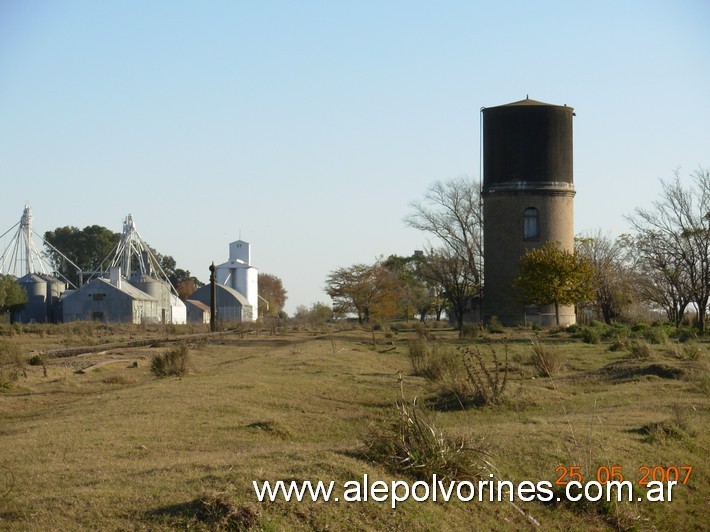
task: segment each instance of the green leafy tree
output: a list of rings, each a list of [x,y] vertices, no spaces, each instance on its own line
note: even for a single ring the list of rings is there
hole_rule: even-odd
[[[188,296],[198,288],[205,284],[192,275],[190,271],[177,268],[176,260],[172,256],[160,254],[151,247],[150,250],[168,280],[176,290],[181,298],[185,299],[184,295]]]
[[[383,263],[384,267],[386,268],[396,276],[400,283],[398,304],[400,308],[401,315],[408,320],[415,314],[419,314],[423,321],[428,312],[432,307],[432,299],[430,295],[430,291],[421,273],[420,264],[420,257],[416,255],[408,257],[403,257],[395,255],[390,255]]]
[[[521,293],[525,303],[540,305],[554,305],[555,311],[556,323],[559,327],[559,306],[576,304],[581,301],[593,301],[595,291],[594,280],[594,268],[592,263],[572,252],[560,248],[554,244],[548,242],[541,247],[529,249],[521,257],[517,276],[514,284]]]
[[[80,285],[80,275],[72,265],[68,263],[62,255],[66,257],[85,271],[95,271],[103,269],[111,257],[112,252],[120,240],[120,235],[102,226],[92,225],[81,229],[71,226],[60,227],[45,233],[44,240],[52,246],[47,246],[46,255],[50,263],[57,273],[76,286]]]
[[[28,299],[26,291],[19,285],[14,277],[10,276],[4,276],[0,275],[0,312],[4,313],[9,312],[12,320],[12,314],[22,309],[23,306],[27,303]]]

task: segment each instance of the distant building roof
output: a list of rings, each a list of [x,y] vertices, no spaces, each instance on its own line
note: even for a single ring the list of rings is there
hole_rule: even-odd
[[[216,287],[218,303],[220,304],[224,304],[223,297],[232,298],[238,302],[243,307],[251,307],[251,305],[244,295],[231,287],[217,283],[215,286]],[[206,304],[209,304],[210,292],[210,285],[208,284],[201,287],[190,296],[192,300],[198,300]]]
[[[152,301],[158,301],[158,299],[149,295],[135,287],[123,279],[120,287],[113,285],[108,279],[100,278],[96,278],[76,290],[65,292],[62,299],[70,298],[83,291],[92,290],[100,286],[98,284],[104,284],[103,288],[112,289],[123,293],[135,300]]]
[[[189,304],[199,309],[204,312],[210,312],[210,310],[209,306],[197,300],[188,299],[184,301],[186,302],[184,303]]]

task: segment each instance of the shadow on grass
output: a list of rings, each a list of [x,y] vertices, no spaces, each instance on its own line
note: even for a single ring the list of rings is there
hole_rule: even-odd
[[[259,506],[254,504],[238,504],[231,501],[225,493],[214,493],[191,501],[160,507],[146,512],[146,517],[153,520],[177,520],[183,522],[198,522],[212,530],[218,529],[225,530],[246,530],[255,527],[261,519],[261,510]]]
[[[597,371],[593,372],[611,380],[619,381],[632,379],[645,376],[655,376],[666,379],[681,379],[687,376],[686,370],[682,368],[660,363],[640,364],[635,361],[628,361],[624,360],[609,364]]]
[[[425,406],[432,411],[445,412],[464,411],[481,405],[470,398],[462,397],[459,395],[452,392],[446,392],[429,398],[425,402]]]

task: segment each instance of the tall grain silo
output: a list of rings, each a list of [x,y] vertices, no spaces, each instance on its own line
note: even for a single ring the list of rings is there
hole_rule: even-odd
[[[573,181],[573,143],[572,126],[573,108],[526,99],[521,101],[482,110],[483,142],[484,283],[484,318],[498,317],[503,324],[511,326],[526,322],[536,322],[542,325],[555,325],[555,314],[553,305],[541,307],[525,305],[513,284],[521,257],[526,250],[551,242],[571,252],[574,246],[573,201],[575,193]],[[560,325],[575,323],[574,306],[560,306]]]

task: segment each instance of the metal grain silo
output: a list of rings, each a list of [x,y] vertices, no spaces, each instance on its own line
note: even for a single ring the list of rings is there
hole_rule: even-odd
[[[129,280],[129,283],[143,292],[158,300],[158,314],[159,318],[162,323],[169,323],[171,320],[171,289],[167,282],[149,274],[145,273],[138,273]]]
[[[513,285],[521,255],[529,248],[538,247],[547,242],[557,243],[563,249],[574,250],[573,201],[575,193],[573,182],[573,163],[572,108],[525,99],[521,101],[482,110],[483,148],[484,272],[485,291],[484,316],[487,320],[496,315],[507,326],[533,321],[545,325],[553,325],[555,321],[554,308],[525,306]],[[560,325],[575,323],[574,307],[560,307]]]
[[[47,315],[48,321],[53,323],[58,321],[60,315],[57,309],[58,302],[61,296],[66,290],[66,283],[59,278],[49,275],[43,275],[42,277],[47,281],[47,292],[46,296],[47,310]]]
[[[27,302],[22,309],[15,314],[15,319],[20,322],[27,323],[33,322],[42,323],[47,322],[47,281],[40,275],[32,273],[28,273],[17,280],[18,284],[24,289],[27,295]]]

